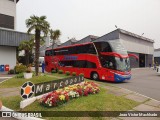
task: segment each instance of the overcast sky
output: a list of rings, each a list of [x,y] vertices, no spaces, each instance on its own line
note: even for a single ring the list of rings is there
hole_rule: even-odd
[[[47,15],[47,20],[50,24],[53,29],[60,29],[62,33],[61,40],[62,43],[68,40],[68,38],[75,38],[79,40],[89,35],[101,36],[116,29],[115,26],[116,25],[120,28],[140,35],[145,34],[143,36],[155,40],[154,48],[160,48],[160,0],[20,0],[17,6],[17,30],[19,31],[26,32],[27,30],[25,23],[25,20],[30,16],[34,14],[39,16],[43,15]]]

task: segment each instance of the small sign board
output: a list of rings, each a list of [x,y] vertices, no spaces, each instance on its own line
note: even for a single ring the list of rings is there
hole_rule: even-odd
[[[57,80],[49,81],[51,82],[46,82],[35,84],[35,96],[36,96],[50,92],[56,90],[60,88],[63,88],[67,86],[79,83],[84,81],[84,77],[82,76],[78,76],[74,77],[71,77]]]

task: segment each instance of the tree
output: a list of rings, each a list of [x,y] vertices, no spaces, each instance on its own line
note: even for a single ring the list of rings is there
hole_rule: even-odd
[[[40,16],[40,17],[33,15],[34,16],[30,16],[30,18],[26,20],[26,25],[28,29],[28,33],[29,33],[34,30],[35,30],[35,68],[36,76],[38,76],[39,68],[39,53],[40,55],[39,51],[40,45],[41,34],[42,32],[45,37],[48,33],[50,26],[50,25],[46,20],[46,16]]]
[[[32,51],[34,44],[34,40],[32,39],[28,41],[26,40],[22,41],[20,44],[18,49],[20,50],[24,50],[25,52],[25,61],[27,67],[29,64],[29,57],[32,52]]]
[[[61,31],[59,30],[52,30],[51,28],[50,33],[50,37],[53,41],[52,42],[52,51],[54,47],[54,45],[56,42],[56,40],[57,42],[61,34]],[[52,58],[54,64],[53,55],[52,53]],[[56,65],[54,66],[56,67]],[[58,68],[56,68],[56,69],[57,69]]]

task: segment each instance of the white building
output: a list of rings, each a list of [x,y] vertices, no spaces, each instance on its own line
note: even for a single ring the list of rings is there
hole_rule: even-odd
[[[20,32],[15,31],[16,25],[16,5],[19,0],[0,0],[0,65],[4,65],[9,64],[9,65],[12,70],[16,64],[16,57],[17,49],[19,45],[22,40],[29,40],[30,38],[30,36],[28,34]]]

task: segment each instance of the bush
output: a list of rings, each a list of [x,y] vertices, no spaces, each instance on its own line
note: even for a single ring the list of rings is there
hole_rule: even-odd
[[[14,74],[16,72],[12,69],[10,70],[9,70],[8,74]]]
[[[56,73],[56,70],[52,70],[51,73]]]
[[[79,74],[80,76],[84,76],[84,74],[82,73]]]
[[[73,71],[72,76],[76,76],[76,72],[74,72]]]
[[[70,74],[70,73],[71,72],[67,71],[65,72],[68,77]]]
[[[36,77],[36,73],[34,72],[32,72],[34,77],[35,75]]]
[[[16,65],[15,68],[16,73],[21,73],[26,72],[27,68],[25,65]]]
[[[25,72],[27,73],[31,73],[32,72],[31,67],[28,67]]]
[[[16,78],[24,78],[24,77],[23,73],[18,73],[20,74],[16,75]]]
[[[63,74],[63,70],[59,70],[58,72],[59,74]]]

